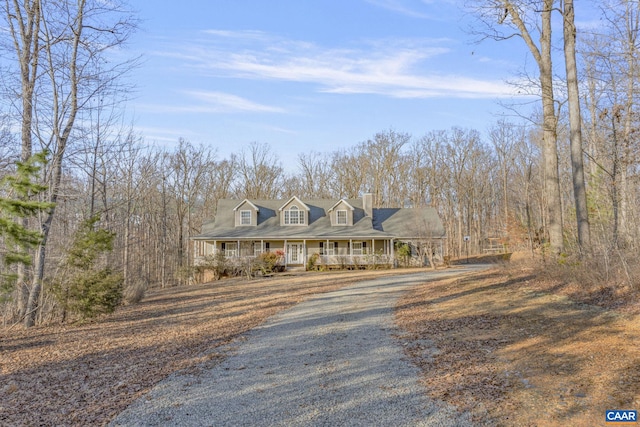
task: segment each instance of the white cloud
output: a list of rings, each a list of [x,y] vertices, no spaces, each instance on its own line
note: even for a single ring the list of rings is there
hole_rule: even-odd
[[[453,41],[445,39],[397,39],[362,42],[358,46],[347,48],[326,48],[310,43],[279,38],[262,32],[221,32],[212,30],[205,33],[210,37],[202,42],[185,45],[162,54],[178,60],[194,72],[208,77],[259,80],[273,80],[305,83],[317,85],[317,92],[351,94],[376,94],[399,98],[461,97],[490,98],[513,95],[513,89],[501,81],[447,74],[437,68],[454,68],[442,57],[454,55],[450,47]],[[210,108],[227,108],[246,111],[283,112],[276,107],[265,106],[242,99],[214,92],[200,98],[206,99]]]
[[[186,96],[187,95],[204,103],[199,106],[195,106],[192,108],[202,108],[209,111],[222,112],[249,112],[272,113],[285,113],[284,109],[276,107],[257,103],[235,95],[226,93],[211,91],[185,91]]]
[[[406,5],[404,1],[400,0],[365,0],[370,4],[389,10],[396,13],[415,18],[426,19],[432,18],[431,16],[425,13],[417,11],[411,7]],[[428,4],[430,2],[422,2]]]
[[[181,104],[145,104],[137,105],[137,108],[142,111],[152,113],[234,113],[243,112],[266,113],[285,113],[286,111],[281,108],[257,103],[247,99],[231,94],[221,92],[209,91],[187,91],[180,91],[180,94],[186,95],[187,99],[181,99]]]

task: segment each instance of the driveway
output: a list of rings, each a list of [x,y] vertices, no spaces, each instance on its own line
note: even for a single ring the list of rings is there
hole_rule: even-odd
[[[419,382],[419,371],[404,355],[400,341],[394,339],[393,308],[402,293],[430,278],[448,277],[487,267],[471,265],[433,272],[396,276],[361,282],[338,291],[319,295],[277,315],[236,342],[223,362],[196,375],[175,374],[156,386],[151,392],[137,401],[112,421],[111,426],[389,426],[470,426],[471,422],[467,414],[428,398]]]

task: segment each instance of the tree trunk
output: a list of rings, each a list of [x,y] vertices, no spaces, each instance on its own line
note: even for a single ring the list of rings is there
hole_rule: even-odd
[[[564,32],[564,51],[567,81],[570,130],[570,142],[573,188],[576,207],[576,213],[579,249],[581,253],[588,249],[590,242],[590,232],[584,171],[583,149],[581,128],[582,124],[578,83],[576,59],[576,31],[574,19],[574,9],[573,0],[564,0],[563,28]]]
[[[52,50],[55,40],[48,39],[45,43],[44,50],[48,56],[49,62],[49,72],[52,82],[53,91],[52,98],[53,115],[58,123],[63,123],[62,128],[54,126],[54,137],[57,143],[55,152],[53,156],[52,169],[53,174],[50,186],[50,201],[54,206],[50,210],[45,221],[42,225],[42,242],[38,249],[36,271],[27,306],[27,311],[24,322],[26,327],[34,326],[37,314],[38,304],[44,276],[46,247],[56,208],[55,207],[58,198],[62,176],[62,164],[70,134],[74,126],[78,108],[78,91],[79,81],[77,73],[77,62],[79,46],[83,27],[84,0],[79,0],[76,21],[77,26],[73,32],[72,48],[68,65],[69,91],[69,105],[64,105],[56,86],[55,72],[52,58],[53,54]],[[67,113],[66,120],[61,120]]]
[[[505,0],[502,4],[507,14],[511,17],[514,24],[534,57],[539,68],[542,104],[543,110],[543,148],[544,190],[547,201],[547,227],[552,251],[557,254],[564,250],[562,222],[562,203],[559,179],[557,141],[557,117],[555,112],[554,99],[552,65],[551,14],[554,4],[554,0],[544,0],[540,14],[541,19],[540,42],[539,50],[520,14],[519,8],[511,1]]]
[[[541,48],[539,65],[543,110],[543,142],[544,164],[544,187],[547,198],[548,222],[548,229],[551,248],[557,254],[564,250],[562,223],[562,206],[559,179],[557,141],[557,120],[554,103],[553,80],[551,53],[551,12],[554,0],[544,0],[544,9],[541,13],[542,17],[542,29],[540,38]]]

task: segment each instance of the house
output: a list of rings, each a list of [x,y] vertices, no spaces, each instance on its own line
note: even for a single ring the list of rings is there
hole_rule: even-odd
[[[373,208],[373,194],[364,194],[361,199],[335,199],[303,200],[294,196],[287,200],[239,200],[223,199],[218,202],[216,219],[204,224],[200,235],[194,237],[196,266],[206,256],[221,252],[227,258],[255,257],[264,252],[279,252],[285,267],[305,267],[312,256],[317,265],[323,266],[360,267],[373,264],[391,266],[397,264],[399,251],[406,257],[402,261],[421,265],[433,256],[437,259],[442,259],[442,247],[445,234],[443,226],[435,210],[431,207],[413,208]],[[403,251],[396,249],[404,243],[411,247],[411,259],[407,259],[407,245]]]

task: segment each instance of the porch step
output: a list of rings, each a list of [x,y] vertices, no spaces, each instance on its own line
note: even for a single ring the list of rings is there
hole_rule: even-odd
[[[307,269],[303,266],[287,266],[286,271],[293,272],[307,271],[305,270]]]

